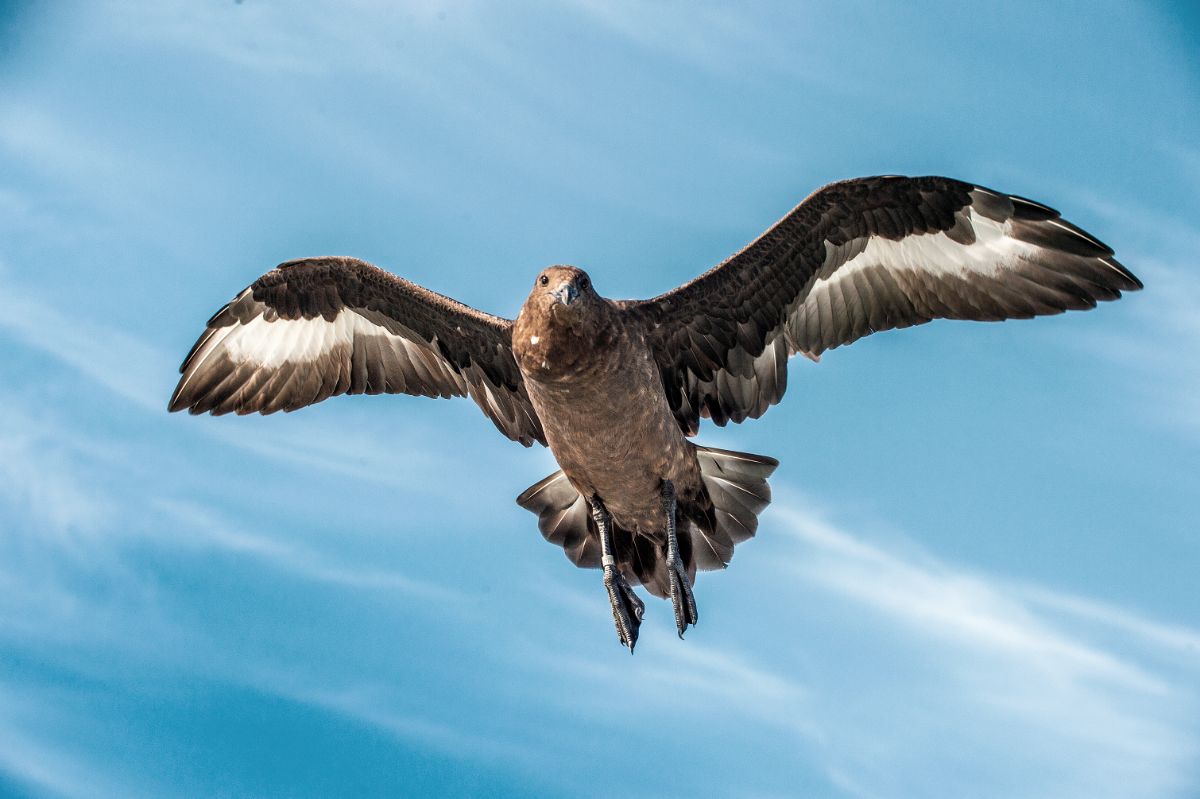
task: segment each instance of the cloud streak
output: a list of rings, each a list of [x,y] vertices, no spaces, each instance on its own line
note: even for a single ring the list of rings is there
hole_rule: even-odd
[[[0,289],[8,299],[10,308],[0,318],[0,330],[25,346],[42,352],[122,398],[145,410],[160,411],[165,406],[160,399],[163,374],[172,374],[171,362],[162,352],[119,330],[91,322],[63,308],[56,308],[8,279],[0,267]]]
[[[462,599],[460,594],[443,585],[363,564],[340,564],[330,556],[299,544],[241,530],[213,511],[188,501],[174,498],[151,500],[150,506],[163,512],[170,525],[171,535],[169,539],[160,539],[158,543],[180,546],[205,546],[256,558],[284,572],[308,579],[353,589],[398,592],[447,606],[454,605]]]
[[[63,713],[45,701],[45,697],[25,691],[0,681],[0,773],[39,794],[67,799],[88,799],[99,796],[118,796],[137,797],[145,794],[115,776],[106,768],[52,741],[53,734],[46,735],[47,728],[61,727],[64,723]]]
[[[888,788],[886,773],[924,749],[906,747],[930,735],[949,735],[960,745],[978,747],[976,758],[997,758],[1005,767],[1034,776],[1021,795],[1117,797],[1181,795],[1195,784],[1200,739],[1189,721],[1200,707],[1192,687],[1200,669],[1197,631],[1163,625],[1093,601],[1044,588],[1011,584],[954,566],[919,551],[898,551],[869,543],[816,515],[793,506],[778,510],[799,548],[781,568],[837,601],[846,615],[879,630],[896,647],[923,664],[912,686],[899,679],[888,689],[898,696],[925,695],[931,715],[901,707],[903,736],[897,740],[886,723],[849,726],[844,718],[829,714],[821,721],[831,745],[832,768],[864,788],[865,795],[915,795]],[[1048,608],[1104,625],[1121,640],[1111,649],[1089,640],[1086,629]],[[971,789],[972,795],[1005,795],[1002,778]],[[958,765],[966,770],[988,770],[967,752]],[[922,776],[909,773],[910,791],[921,788]],[[867,761],[854,756],[865,751],[882,760]],[[1163,649],[1180,657],[1164,664]]]

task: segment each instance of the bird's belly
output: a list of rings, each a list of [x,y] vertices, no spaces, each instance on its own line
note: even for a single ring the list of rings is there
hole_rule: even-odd
[[[662,481],[671,479],[679,495],[687,497],[699,491],[699,469],[693,450],[672,414],[658,380],[632,379],[621,370],[606,377],[577,382],[527,385],[529,396],[541,419],[549,447],[568,478],[585,497],[599,496],[620,527],[654,534],[666,528],[661,495]]]

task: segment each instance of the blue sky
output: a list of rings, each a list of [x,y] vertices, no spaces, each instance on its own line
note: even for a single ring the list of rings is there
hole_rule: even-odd
[[[398,3],[245,3],[0,3],[0,685],[0,794],[19,796],[624,796],[839,797],[1186,797],[1200,793],[1200,606],[1197,600],[1200,353],[1200,224],[1200,81],[1196,16],[1153,4],[836,4]],[[573,569],[512,498],[554,468],[550,454],[504,441],[472,404],[401,397],[343,397],[289,416],[209,419],[165,414],[178,364],[211,312],[274,263],[311,254],[354,254],[489,311],[512,316],[542,266],[578,263],[608,297],[653,296],[738,250],[810,191],[829,180],[876,173],[947,174],[1046,202],[1111,245],[1148,288],[1090,313],[999,325],[943,323],[871,337],[813,363],[792,362],[788,397],[757,423],[702,431],[701,442],[779,457],[773,504],[728,571],[699,578],[700,626],[677,641],[666,602],[652,602],[635,657],[617,645],[598,573]]]

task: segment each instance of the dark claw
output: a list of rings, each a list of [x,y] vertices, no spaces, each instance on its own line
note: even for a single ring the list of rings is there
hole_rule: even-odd
[[[604,583],[609,596],[615,625],[620,643],[629,648],[632,653],[636,644],[640,627],[644,613],[644,604],[636,595],[624,577],[615,566],[607,566],[604,570]]]
[[[669,569],[670,585],[670,593],[673,606],[678,635],[682,639],[689,625],[695,625],[698,621],[698,613],[693,593],[681,560],[677,559]]]
[[[662,497],[667,526],[667,557],[670,593],[679,637],[682,639],[689,624],[693,625],[699,620],[693,593],[679,551],[676,521],[676,497],[673,482],[665,480],[662,487]]]

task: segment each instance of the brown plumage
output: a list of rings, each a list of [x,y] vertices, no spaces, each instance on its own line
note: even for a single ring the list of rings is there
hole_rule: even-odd
[[[1142,285],[1114,259],[1109,248],[1038,203],[950,179],[885,177],[838,182],[817,191],[745,249],[690,283],[648,301],[612,301],[597,295],[586,272],[571,266],[554,266],[540,273],[515,322],[476,311],[353,258],[318,258],[287,262],[259,279],[216,313],[184,362],[169,409],[213,414],[291,411],[341,393],[406,393],[433,397],[470,396],[504,435],[529,447],[535,441],[549,446],[562,468],[518,497],[518,503],[539,515],[539,529],[580,567],[602,566],[602,535],[612,551],[606,579],[622,643],[635,643],[641,604],[621,581],[639,582],[654,594],[673,597],[680,632],[696,619],[690,589],[696,570],[726,566],[736,544],[753,535],[770,494],[765,481],[777,464],[770,458],[698,447],[687,440],[707,417],[719,425],[761,416],[787,389],[787,357],[798,352],[812,358],[870,333],[945,318],[987,321],[1083,310]],[[670,522],[678,521],[678,549],[669,551]]]

